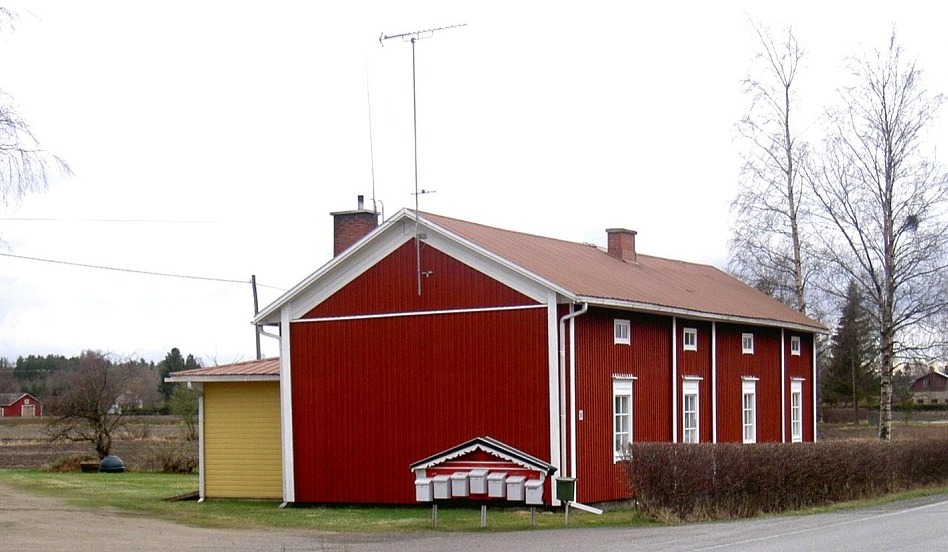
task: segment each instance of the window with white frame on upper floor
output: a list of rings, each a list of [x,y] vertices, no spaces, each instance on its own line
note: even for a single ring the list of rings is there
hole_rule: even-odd
[[[742,333],[742,354],[754,354],[754,333]]]
[[[614,319],[614,344],[624,344],[629,345],[631,342],[631,328],[629,320],[619,319]]]
[[[684,328],[682,338],[683,350],[688,351],[697,351],[697,332],[696,328]]]
[[[791,424],[791,442],[802,442],[803,433],[802,428],[802,380],[791,380],[790,402]]]
[[[633,377],[615,377],[613,381],[613,422],[614,432],[613,446],[614,460],[618,461],[628,456],[628,448],[632,441],[633,415]]]
[[[685,443],[697,443],[700,441],[699,432],[699,378],[688,377],[683,381],[682,390],[682,441]]]
[[[743,443],[756,443],[756,379],[750,378],[744,378],[742,381],[742,435]]]
[[[799,356],[801,353],[801,340],[799,336],[791,336],[790,341],[790,351],[791,355]]]

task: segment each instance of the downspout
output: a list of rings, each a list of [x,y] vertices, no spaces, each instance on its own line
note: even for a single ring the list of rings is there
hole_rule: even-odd
[[[712,443],[717,443],[717,430],[718,426],[717,409],[717,361],[716,346],[717,342],[716,329],[716,322],[712,321],[711,326],[711,395],[712,417]]]
[[[785,329],[781,328],[781,351],[780,355],[781,371],[781,382],[780,386],[781,392],[781,422],[782,442],[787,443],[786,434],[786,422],[787,418],[786,403],[786,356]]]
[[[566,383],[566,349],[565,345],[566,333],[566,322],[572,320],[588,311],[588,303],[583,303],[579,310],[567,314],[560,318],[559,329],[560,399],[561,425],[561,458],[566,459],[567,444],[565,419],[566,405],[566,395],[565,391]],[[571,441],[569,474],[575,478],[576,439],[575,435],[576,427],[576,412],[575,405],[576,383],[575,353],[574,342],[575,333],[571,331],[571,338],[570,343],[572,352],[570,366],[570,404],[571,408],[570,421]],[[564,469],[559,473],[567,473]]]
[[[672,399],[671,403],[672,437],[672,443],[678,443],[678,436],[677,432],[678,424],[677,412],[678,404],[677,351],[677,317],[672,317],[672,365],[671,369]]]
[[[281,423],[281,455],[284,456],[282,468],[284,480],[283,483],[283,502],[277,507],[281,509],[286,508],[289,504],[286,481],[287,462],[285,457],[286,453],[286,449],[282,442],[285,438],[284,429],[285,420],[283,410],[283,389],[284,383],[289,378],[284,378],[282,373],[283,371],[284,355],[282,335],[280,332],[276,334],[265,331],[262,326],[258,326],[260,334],[269,337],[276,339],[280,345],[280,362],[281,368],[280,387],[281,403],[280,407]],[[282,322],[283,316],[281,311],[281,325],[277,325],[282,333]]]
[[[199,503],[203,503],[206,498],[206,468],[205,445],[205,412],[204,391],[203,384],[197,384],[198,396],[198,435],[199,449],[198,453],[199,461]],[[192,388],[192,383],[189,382],[187,387]]]

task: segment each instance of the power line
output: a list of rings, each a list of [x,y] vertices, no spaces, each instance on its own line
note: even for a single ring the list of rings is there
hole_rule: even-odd
[[[217,223],[220,221],[206,220],[184,220],[162,219],[98,219],[92,218],[88,219],[80,218],[52,218],[30,217],[0,217],[0,221],[31,222],[72,222],[113,223],[171,223],[202,224],[212,224]]]
[[[39,258],[6,253],[0,253],[0,256],[42,262],[87,268],[148,275],[176,278],[209,281],[239,284],[248,284],[251,280],[240,280],[198,276],[158,272],[105,266],[50,259]],[[285,288],[281,288],[273,286],[257,283],[257,286],[264,287],[280,291],[285,291]]]

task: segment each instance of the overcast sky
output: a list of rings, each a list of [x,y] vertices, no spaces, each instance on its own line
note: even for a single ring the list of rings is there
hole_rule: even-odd
[[[520,231],[604,245],[607,227],[635,228],[641,253],[725,266],[730,215],[741,160],[734,126],[749,104],[739,87],[756,50],[748,18],[777,29],[791,25],[808,52],[799,90],[813,120],[844,80],[843,57],[884,44],[894,24],[908,53],[918,58],[929,89],[948,92],[948,36],[933,2],[796,2],[764,9],[755,2],[463,2],[290,2],[239,3],[39,2],[0,43],[1,88],[12,96],[44,146],[70,163],[74,176],[54,179],[47,191],[0,210],[0,253],[83,264],[238,281],[234,283],[119,272],[0,256],[0,357],[55,353],[70,356],[89,348],[158,361],[174,346],[203,359],[206,365],[254,358],[250,275],[258,278],[261,308],[331,259],[331,211],[354,209],[358,193],[371,198],[374,192],[387,217],[413,204],[411,45],[396,39],[379,45],[379,36],[459,24],[416,44],[419,177],[423,210]],[[932,129],[935,142],[948,142],[942,122]],[[276,354],[276,341],[264,338],[265,353]]]

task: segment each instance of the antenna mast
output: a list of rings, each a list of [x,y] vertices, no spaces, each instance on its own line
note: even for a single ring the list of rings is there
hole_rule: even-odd
[[[420,236],[418,231],[419,205],[419,195],[434,192],[434,190],[419,190],[418,183],[418,159],[417,136],[417,116],[416,83],[415,42],[429,38],[437,31],[463,27],[467,23],[449,26],[390,35],[381,34],[379,38],[380,45],[384,47],[385,41],[398,38],[404,41],[410,41],[412,48],[412,60],[413,124],[414,159],[414,187],[415,207],[415,235],[416,255],[417,295],[422,295],[422,275],[420,255]]]

